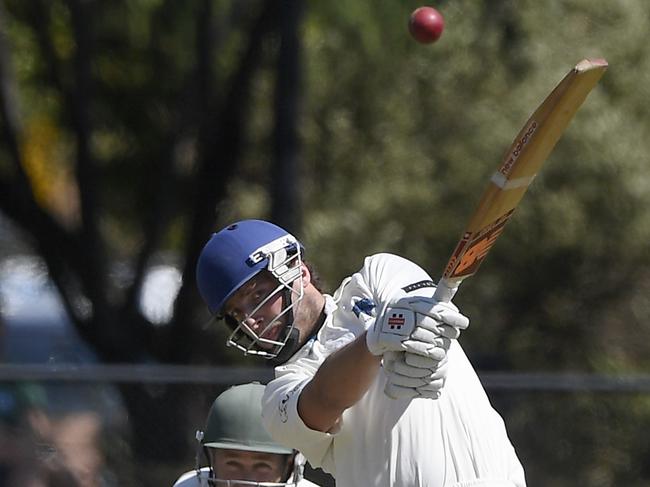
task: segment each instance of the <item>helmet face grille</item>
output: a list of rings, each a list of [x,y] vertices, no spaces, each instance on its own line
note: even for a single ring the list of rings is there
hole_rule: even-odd
[[[223,487],[230,486],[234,487],[239,486],[247,486],[270,487],[282,487],[284,486],[297,485],[293,482],[261,482],[241,480],[227,480],[216,478],[209,478],[208,481],[208,485],[218,487]]]
[[[285,272],[285,276],[279,277],[280,284],[270,293],[251,311],[238,322],[231,316],[228,322],[230,327],[235,326],[227,341],[227,345],[238,349],[247,355],[255,355],[269,359],[276,358],[286,344],[289,337],[294,327],[293,312],[294,307],[304,298],[304,287],[300,275],[301,260],[298,252],[297,260],[291,269],[295,269],[299,272],[291,272],[296,276],[291,280],[285,278],[289,271]],[[279,313],[269,320],[267,326],[260,331],[253,330],[247,323],[250,318],[256,315],[259,310],[278,295],[282,294],[283,306]],[[282,326],[280,333],[272,339],[264,337],[276,326]],[[294,281],[298,281],[298,285],[294,286]]]

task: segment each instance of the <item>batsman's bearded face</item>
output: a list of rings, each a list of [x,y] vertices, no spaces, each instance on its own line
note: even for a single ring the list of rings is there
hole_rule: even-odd
[[[283,309],[282,296],[277,282],[269,273],[264,271],[247,283],[228,300],[224,309],[226,315],[231,323],[242,324],[244,330],[253,338],[259,338],[263,348],[271,348],[271,342],[277,339],[286,320],[282,313]]]
[[[281,283],[268,271],[262,271],[240,288],[226,303],[224,307],[224,317],[232,332],[228,340],[228,345],[237,347],[245,353],[271,358],[275,357],[284,346],[293,327],[293,308],[302,299],[304,292],[303,284],[301,279],[297,279],[289,285]]]

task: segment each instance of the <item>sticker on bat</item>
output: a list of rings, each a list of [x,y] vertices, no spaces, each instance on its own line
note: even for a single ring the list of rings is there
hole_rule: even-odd
[[[452,279],[462,277],[466,277],[475,273],[479,266],[494,243],[502,231],[505,225],[515,210],[512,209],[484,228],[474,233],[467,232],[459,243],[445,272],[444,277]]]
[[[532,120],[525,129],[523,135],[517,140],[508,156],[505,159],[503,164],[498,171],[505,176],[508,177],[512,168],[532,137],[539,125],[536,120]]]

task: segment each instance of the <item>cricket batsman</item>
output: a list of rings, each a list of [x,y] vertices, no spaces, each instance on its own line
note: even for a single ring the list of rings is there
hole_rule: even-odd
[[[210,311],[231,330],[227,344],[249,354],[274,361],[276,377],[266,387],[262,400],[263,424],[279,444],[302,452],[313,466],[319,466],[334,476],[338,487],[525,487],[524,470],[508,437],[503,420],[491,404],[473,368],[456,338],[470,323],[454,304],[434,301],[435,282],[420,266],[399,256],[384,253],[366,257],[360,269],[344,280],[332,295],[321,292],[314,271],[304,260],[304,248],[294,236],[272,223],[260,220],[244,220],[233,224],[212,235],[202,251],[197,264],[197,286]]]

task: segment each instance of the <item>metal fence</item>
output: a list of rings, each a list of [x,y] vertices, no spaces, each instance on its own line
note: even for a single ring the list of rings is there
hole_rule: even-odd
[[[265,383],[273,377],[273,370],[267,367],[233,367],[178,365],[143,365],[123,364],[113,365],[91,364],[0,364],[0,381],[33,381],[134,383],[149,384],[200,384],[227,385],[255,380]],[[505,372],[478,372],[485,389],[492,390],[586,392],[646,393],[650,392],[650,374],[614,375],[579,373],[527,373]]]
[[[218,394],[230,385],[255,381],[264,383],[272,378],[273,370],[266,367],[218,367],[186,365],[58,364],[0,364],[0,485],[11,487],[28,485],[27,476],[42,475],[48,480],[37,485],[75,487],[146,487],[171,486],[182,472],[193,469],[196,454],[195,431],[202,428],[211,403]],[[479,375],[495,407],[502,415],[525,468],[530,486],[560,487],[569,486],[650,485],[650,474],[644,464],[650,450],[645,433],[650,424],[650,375],[622,375],[483,372]],[[32,398],[20,421],[12,411],[9,390],[15,400],[20,387],[31,388]],[[317,470],[314,477],[324,486],[333,485],[330,479]],[[19,474],[12,484],[5,475],[12,470]]]

